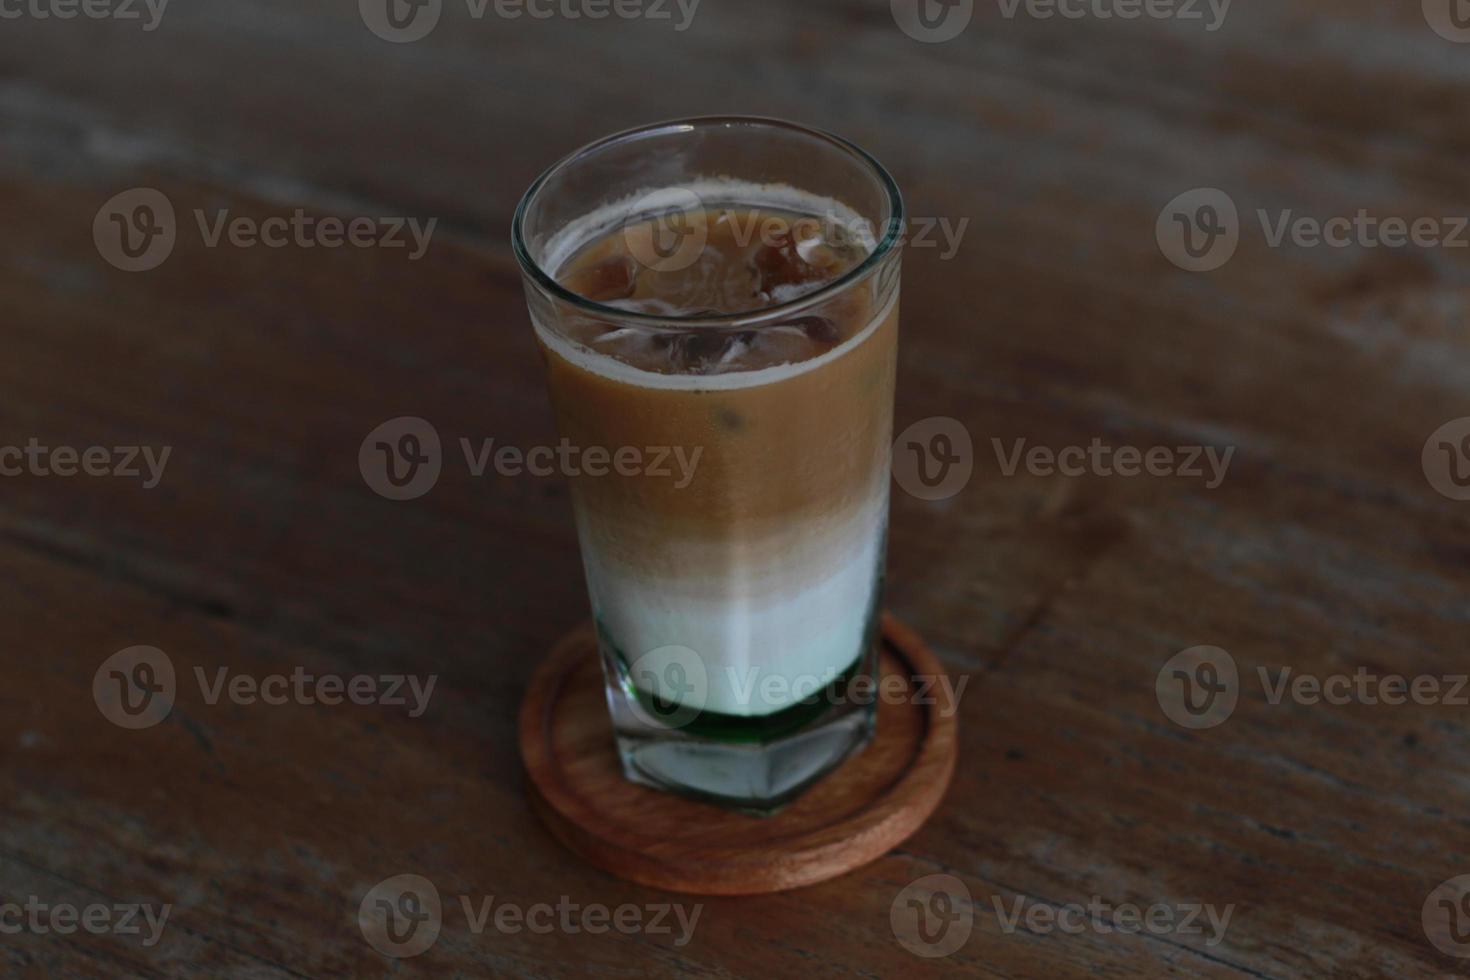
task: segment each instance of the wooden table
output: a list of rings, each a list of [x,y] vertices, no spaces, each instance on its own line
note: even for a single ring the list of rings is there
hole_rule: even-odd
[[[1431,31],[1417,3],[1299,0],[1238,4],[1218,31],[1184,19],[1039,18],[983,2],[958,38],[930,45],[904,35],[884,2],[704,0],[686,31],[670,20],[472,19],[456,0],[422,41],[389,44],[369,31],[352,3],[245,0],[170,6],[153,31],[133,21],[23,17],[0,23],[1,446],[171,448],[162,479],[44,475],[32,463],[0,482],[5,683],[0,700],[0,928],[20,920],[2,904],[171,906],[161,939],[23,929],[0,939],[2,972],[15,976],[827,976],[1412,976],[1465,969],[1433,946],[1420,917],[1439,883],[1470,871],[1470,731],[1457,704],[1271,703],[1277,673],[1451,678],[1467,669],[1470,506],[1435,490],[1420,459],[1430,433],[1470,412],[1470,268],[1464,248],[1273,245],[1257,216],[1465,216],[1470,48]],[[600,134],[659,118],[730,110],[792,117],[846,134],[893,169],[914,217],[968,223],[956,253],[916,244],[907,255],[898,426],[937,416],[958,418],[975,438],[975,477],[939,503],[895,492],[887,601],[963,678],[960,767],[946,805],[906,846],[846,879],[771,897],[704,900],[694,933],[472,930],[460,904],[693,905],[581,866],[528,813],[516,743],[516,706],[539,655],[586,610],[564,482],[469,473],[458,440],[527,447],[555,440],[507,229],[519,193],[555,157]],[[193,214],[208,218],[411,216],[438,220],[428,249],[209,245]],[[1003,471],[995,447],[1234,447],[1226,479]],[[436,674],[429,707],[206,699],[221,667],[234,676]],[[430,420],[446,446],[438,485],[414,501],[387,501],[364,483],[358,449],[376,425],[405,414]],[[385,958],[359,932],[357,907],[377,882],[407,872],[432,880],[445,902],[441,936],[421,957]],[[1220,188],[1239,207],[1239,249],[1221,269],[1178,269],[1155,239],[1161,209],[1192,188]],[[176,670],[177,697],[162,723],[132,731],[109,722],[90,691],[104,660],[137,644],[164,650]],[[112,196],[142,186],[164,193],[177,215],[173,251],[152,271],[122,272],[94,246],[94,221]],[[1238,667],[1238,706],[1222,725],[1196,730],[1168,720],[1155,685],[1171,656],[1200,645],[1224,648]],[[917,957],[898,942],[890,916],[908,884],[947,874],[969,893],[973,933],[947,957]],[[1225,933],[1104,929],[1127,905],[1233,908]],[[1046,912],[1092,906],[1079,932],[1045,927]],[[1015,904],[1044,911],[1007,930]]]

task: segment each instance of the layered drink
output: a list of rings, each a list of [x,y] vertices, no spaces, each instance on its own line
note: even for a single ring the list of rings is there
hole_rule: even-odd
[[[846,696],[854,679],[873,675],[886,527],[898,311],[897,261],[886,228],[847,201],[790,183],[721,175],[660,188],[644,186],[564,220],[539,243],[538,267],[560,290],[527,293],[560,434],[575,447],[600,447],[613,465],[570,480],[580,545],[625,771],[634,779],[759,810],[777,806],[863,744],[873,728],[872,702]]]

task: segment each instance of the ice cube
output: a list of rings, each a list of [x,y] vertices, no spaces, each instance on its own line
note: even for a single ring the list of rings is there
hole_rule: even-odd
[[[807,283],[822,277],[822,272],[800,255],[794,235],[788,229],[779,231],[772,235],[771,240],[760,245],[756,250],[751,260],[757,276],[758,289],[769,297],[777,287]]]
[[[749,350],[756,335],[754,331],[738,331],[734,332],[710,329],[664,336],[660,338],[665,342],[669,366],[679,373],[698,374],[711,374],[738,368],[742,359]]]
[[[828,317],[817,315],[803,315],[788,320],[783,325],[797,328],[803,332],[806,337],[814,342],[827,345],[835,344],[840,338],[840,332],[835,322]]]
[[[563,282],[566,287],[584,298],[597,302],[606,302],[625,299],[633,295],[637,279],[637,266],[633,259],[627,256],[616,256],[573,273]]]

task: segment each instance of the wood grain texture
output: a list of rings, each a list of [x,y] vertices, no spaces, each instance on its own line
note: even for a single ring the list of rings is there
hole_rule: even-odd
[[[1470,50],[1428,30],[1418,3],[1306,0],[1238,4],[1215,33],[1181,21],[1009,18],[982,2],[964,35],[941,45],[911,41],[877,0],[704,2],[687,32],[652,21],[471,21],[457,3],[424,41],[393,46],[369,34],[351,5],[245,0],[170,6],[156,31],[83,18],[0,22],[0,444],[172,446],[164,481],[0,477],[0,900],[170,903],[163,940],[27,932],[0,940],[0,973],[40,976],[989,976],[1430,976],[1464,971],[1427,941],[1420,911],[1436,884],[1470,870],[1470,733],[1462,706],[1270,703],[1255,672],[1462,674],[1470,588],[1470,509],[1433,491],[1419,463],[1429,433],[1470,411],[1470,259],[1463,249],[1276,248],[1249,222],[1235,258],[1207,276],[1175,269],[1153,239],[1160,208],[1196,186],[1225,189],[1245,214],[1464,216]],[[895,493],[886,603],[971,682],[959,706],[960,765],[944,807],[900,849],[844,878],[781,895],[707,900],[691,942],[660,934],[473,931],[456,898],[644,905],[672,899],[574,860],[526,808],[514,712],[542,654],[587,608],[565,486],[554,479],[470,475],[458,439],[528,447],[555,441],[506,231],[516,199],[541,167],[590,138],[654,119],[724,110],[782,115],[842,132],[890,166],[914,215],[970,222],[955,254],[913,246],[906,255],[897,425],[949,415],[975,436],[976,476],[960,495],[934,504]],[[312,215],[412,215],[440,223],[423,259],[377,249],[208,248],[191,222],[194,208],[262,218],[301,207]],[[991,444],[1086,445],[1096,437],[1112,445],[1235,447],[1226,481],[1004,473]],[[223,668],[257,677],[280,673],[438,675],[430,707],[209,704],[193,675]],[[1083,904],[1234,904],[1225,938],[1004,928],[995,906]],[[368,431],[400,414],[431,419],[447,447],[444,475],[420,500],[385,501],[364,485],[356,455]],[[1198,732],[1171,724],[1154,696],[1157,672],[1178,651],[1205,643],[1229,649],[1248,684],[1226,724]],[[92,220],[108,197],[140,185],[163,190],[182,219],[173,254],[147,274],[114,270],[93,247]],[[423,956],[395,961],[370,948],[357,926],[358,903],[380,880],[422,874],[447,898],[443,933]],[[166,650],[183,682],[163,724],[126,732],[103,718],[88,691],[105,658],[137,643]],[[974,933],[951,956],[922,960],[897,943],[889,915],[906,885],[935,873],[956,877],[973,897]]]
[[[756,895],[813,885],[850,872],[900,846],[932,815],[948,788],[956,763],[956,699],[942,665],[914,631],[885,615],[879,670],[881,697],[874,693],[879,727],[871,743],[778,813],[763,817],[727,811],[634,784],[624,779],[613,740],[595,637],[589,625],[563,638],[534,675],[520,710],[520,744],[533,804],[552,832],[576,853],[618,876],[654,887],[699,895]]]

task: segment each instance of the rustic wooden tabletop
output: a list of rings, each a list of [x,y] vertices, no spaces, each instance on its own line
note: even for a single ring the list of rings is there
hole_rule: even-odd
[[[990,3],[684,0],[336,3],[27,0],[0,4],[0,469],[0,623],[0,967],[7,976],[908,976],[1414,976],[1464,971],[1470,949],[1470,733],[1463,690],[1470,579],[1470,268],[1466,229],[1470,34],[1459,2],[1007,0]],[[894,488],[887,606],[929,639],[963,690],[958,771],[946,803],[918,835],[873,865],[827,884],[760,898],[695,899],[631,885],[580,864],[528,812],[516,742],[516,706],[541,655],[587,608],[564,481],[471,472],[460,442],[528,447],[556,442],[507,228],[516,199],[543,166],[589,139],[648,120],[715,112],[775,114],[840,132],[869,149],[897,175],[915,223],[906,261],[897,424],[924,446],[936,418],[957,419],[974,446],[970,481],[932,502]],[[443,441],[442,471],[429,493],[399,502],[375,493],[358,462],[367,433],[401,415],[427,419]],[[400,874],[432,881],[443,904],[433,945],[411,959],[380,953],[359,928],[358,909]]]

